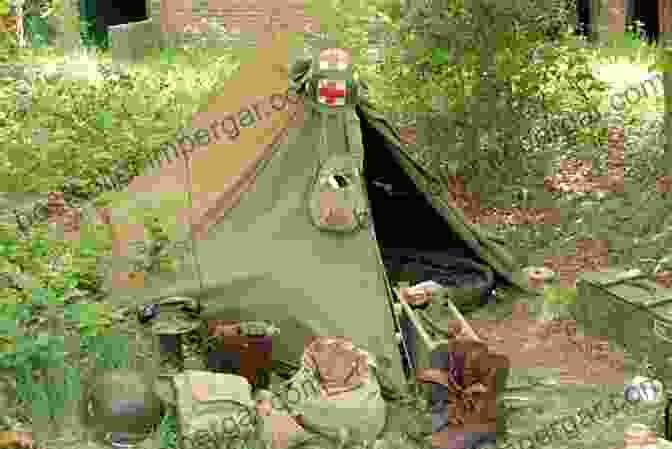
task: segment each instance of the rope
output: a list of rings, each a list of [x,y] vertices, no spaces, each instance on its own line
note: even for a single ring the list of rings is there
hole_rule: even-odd
[[[203,292],[204,288],[204,284],[198,254],[195,236],[194,237],[195,230],[192,213],[193,209],[193,194],[192,189],[193,189],[191,177],[189,159],[190,161],[189,155],[185,153],[184,162],[185,164],[187,189],[187,195],[189,210],[190,239],[192,247],[192,254],[199,282],[199,292]],[[200,314],[202,307],[199,295],[196,299],[198,313]]]

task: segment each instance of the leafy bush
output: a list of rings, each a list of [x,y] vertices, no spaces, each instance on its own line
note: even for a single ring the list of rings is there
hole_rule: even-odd
[[[111,251],[111,237],[107,228],[89,223],[83,223],[80,233],[81,239],[72,241],[62,241],[53,239],[49,234],[50,230],[47,224],[39,224],[33,227],[28,235],[21,236],[16,225],[0,225],[0,266],[3,272],[15,277],[29,277],[35,280],[39,287],[51,290],[58,295],[65,295],[67,291],[76,291],[97,292],[103,280],[103,274],[98,269],[98,262]],[[18,302],[27,302],[29,291],[25,288],[10,289],[22,299]]]
[[[606,89],[606,85],[593,78],[587,52],[565,31],[558,42],[547,42],[547,31],[554,28],[567,29],[567,13],[561,0],[512,2],[480,0],[472,3],[459,0],[432,0],[402,14],[398,1],[382,1],[371,3],[365,8],[356,0],[344,0],[329,3],[314,3],[311,8],[322,11],[330,38],[352,50],[356,57],[365,54],[368,44],[364,13],[373,10],[382,20],[382,25],[391,42],[385,46],[385,61],[379,68],[360,63],[358,68],[370,87],[372,102],[385,111],[412,112],[417,116],[418,138],[426,150],[419,156],[433,169],[449,168],[451,174],[468,179],[484,179],[490,182],[469,189],[485,196],[500,190],[502,186],[514,184],[533,169],[546,171],[550,148],[534,148],[525,138],[534,127],[547,128],[556,126],[555,117],[548,111],[569,112],[595,116],[599,99]],[[606,135],[597,123],[592,130],[583,130],[579,123],[562,134],[573,134],[578,145],[605,142]],[[546,149],[546,159],[535,154]],[[538,167],[531,167],[536,160]]]
[[[15,22],[11,14],[10,0],[0,0],[0,63],[6,63],[14,60],[18,53],[18,43],[15,31]]]
[[[55,241],[44,235],[44,226],[37,226],[30,238],[11,238],[11,227],[3,226],[0,230],[0,263],[4,272],[9,273],[9,288],[0,289],[0,340],[3,344],[0,353],[0,368],[16,370],[17,386],[17,395],[20,402],[31,407],[33,415],[46,414],[51,420],[62,415],[66,401],[79,399],[81,382],[79,360],[66,364],[66,335],[75,335],[82,350],[95,353],[97,362],[113,368],[127,362],[128,354],[123,351],[128,348],[128,342],[117,343],[110,347],[108,332],[112,323],[110,318],[111,310],[109,304],[93,302],[70,302],[71,295],[87,290],[97,288],[98,278],[94,273],[97,254],[104,246],[100,240],[84,240],[75,244]],[[36,382],[35,373],[63,368],[66,382],[54,382],[47,378]],[[55,315],[62,319],[66,334],[54,335],[46,325]],[[12,284],[12,280],[23,277],[30,280]],[[58,267],[52,262],[58,258],[64,266]]]
[[[176,266],[175,261],[168,253],[171,242],[167,233],[157,217],[145,217],[145,221],[144,225],[149,238],[139,250],[139,254],[135,264],[134,270],[138,272],[154,273],[165,272],[176,272]]]
[[[575,303],[577,298],[577,292],[576,288],[572,288],[555,286],[547,286],[544,290],[543,296],[545,302],[551,304],[555,304],[570,305]]]
[[[82,74],[81,79],[66,78],[56,81],[41,77],[33,82],[30,90],[31,106],[26,113],[21,112],[17,99],[16,82],[0,87],[0,109],[7,126],[2,127],[3,153],[0,159],[0,190],[14,192],[33,192],[63,191],[66,185],[81,198],[91,199],[101,192],[100,181],[102,176],[111,176],[115,168],[126,172],[127,180],[142,171],[149,162],[158,158],[160,144],[174,140],[177,131],[188,126],[192,116],[202,107],[213,90],[217,91],[237,67],[232,55],[225,50],[216,51],[210,50],[208,54],[175,50],[173,66],[164,62],[166,55],[150,55],[145,65],[129,70],[131,76],[106,79],[96,75],[97,62],[89,57],[74,61],[65,60],[61,63],[69,74]],[[44,130],[48,137],[47,142],[35,142],[34,130]]]
[[[174,414],[166,414],[163,418],[160,425],[158,430],[160,437],[160,449],[173,449],[177,447],[177,420]]]

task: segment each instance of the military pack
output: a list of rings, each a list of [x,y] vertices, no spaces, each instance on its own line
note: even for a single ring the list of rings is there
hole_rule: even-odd
[[[249,440],[255,433],[257,419],[250,385],[245,378],[231,374],[215,373],[204,371],[187,370],[173,377],[173,385],[175,392],[175,407],[178,429],[178,442],[182,449],[219,447],[222,443]]]

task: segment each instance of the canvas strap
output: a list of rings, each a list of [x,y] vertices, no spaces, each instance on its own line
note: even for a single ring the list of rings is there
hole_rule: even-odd
[[[320,164],[324,164],[331,154],[330,148],[340,148],[345,147],[350,155],[356,159],[360,173],[363,167],[363,149],[361,132],[359,121],[353,108],[348,107],[342,108],[336,111],[328,111],[322,110],[316,105],[312,105],[315,111],[320,117],[321,131],[319,148],[317,149],[320,155]],[[343,138],[345,139],[345,145],[340,145]]]

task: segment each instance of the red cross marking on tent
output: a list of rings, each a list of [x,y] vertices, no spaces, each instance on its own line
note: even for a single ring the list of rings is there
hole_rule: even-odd
[[[319,89],[319,95],[326,98],[326,103],[330,105],[334,104],[337,98],[345,97],[345,90],[338,88],[336,82],[328,82],[327,87],[323,87]]]

